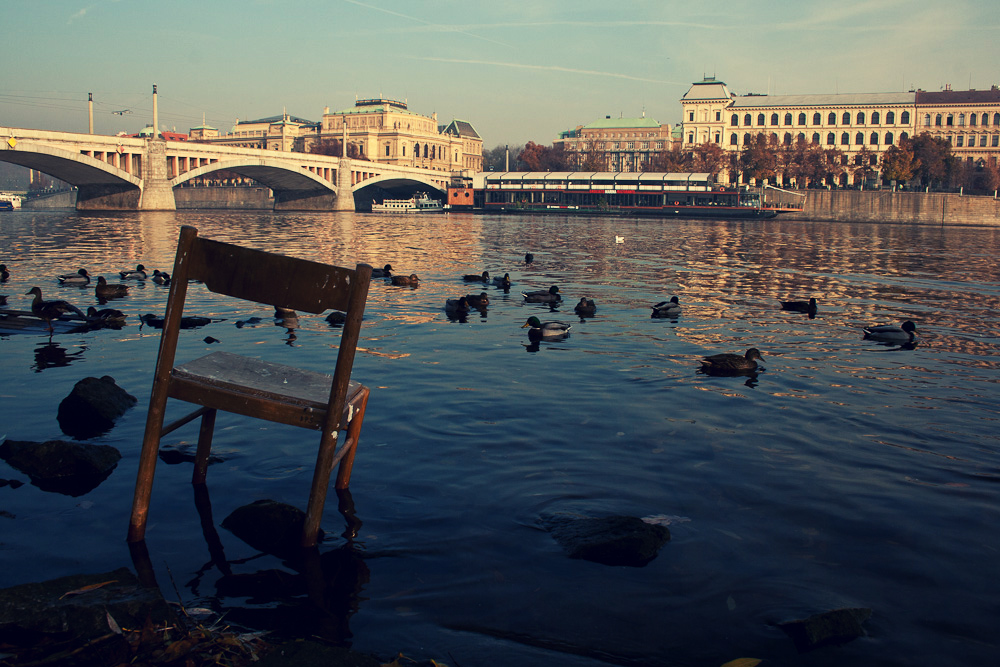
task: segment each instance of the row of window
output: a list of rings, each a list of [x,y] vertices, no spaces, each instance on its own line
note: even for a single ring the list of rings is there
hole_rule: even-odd
[[[892,132],[885,133],[884,137],[880,137],[879,132],[872,132],[867,138],[867,144],[872,145],[893,145],[895,138]],[[984,134],[978,136],[978,147],[1000,147],[1000,135],[995,134],[989,135]],[[969,135],[967,144],[965,135],[958,135],[954,142],[957,147],[976,147],[977,139],[976,135]],[[848,132],[842,132],[839,138],[839,145],[846,146],[852,145],[851,137]],[[857,132],[853,138],[853,145],[865,145],[866,138],[864,132]],[[826,145],[831,146],[837,145],[837,137],[833,131],[826,134]],[[731,146],[741,145],[737,133],[731,133],[729,142]],[[783,138],[783,143],[789,145],[793,142],[793,134],[786,132]],[[820,133],[812,133],[811,143],[820,144],[821,137]],[[749,143],[752,134],[744,133],[742,145]],[[806,140],[806,135],[800,132],[794,140]],[[908,137],[908,133],[903,132],[899,135],[900,142]],[[690,133],[688,139],[688,143],[694,143],[694,134]],[[953,144],[953,137],[947,136],[947,141]],[[720,137],[716,133],[716,144]],[[772,133],[776,139],[778,134]]]
[[[936,114],[934,118],[934,126],[955,126],[956,114]],[[980,120],[979,114],[973,113],[968,116],[969,126],[975,127]],[[985,112],[981,114],[981,125],[985,127],[990,125],[990,115]],[[966,125],[966,114],[962,113],[957,115],[957,124],[960,128]],[[993,126],[1000,125],[1000,113],[993,113]],[[931,114],[924,114],[924,126],[931,126]]]
[[[853,117],[854,125],[865,125],[868,119],[872,125],[880,125],[883,121],[881,113],[876,111],[868,117],[865,112],[858,112]],[[888,125],[896,125],[896,114],[892,110],[885,114],[884,123]],[[852,113],[844,112],[840,117],[840,125],[852,125]],[[838,125],[838,116],[836,112],[830,112],[827,116],[826,125]],[[907,126],[910,122],[910,111],[903,111],[900,115],[900,123]],[[806,112],[799,112],[796,125],[807,126],[807,116]],[[793,125],[793,114],[789,112],[784,114],[783,121],[784,127]],[[753,115],[747,112],[743,117],[743,126],[748,127],[753,125]],[[767,118],[764,113],[759,113],[756,117],[756,126],[765,126]],[[816,111],[812,116],[812,125],[822,125],[822,114]],[[779,113],[771,113],[768,125],[779,126]],[[740,124],[738,114],[734,113],[731,117],[730,125],[737,128]]]

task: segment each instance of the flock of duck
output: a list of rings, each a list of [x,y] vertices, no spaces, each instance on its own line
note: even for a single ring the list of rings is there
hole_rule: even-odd
[[[744,375],[759,371],[758,362],[764,360],[758,348],[750,348],[743,354],[723,353],[706,356],[700,360],[700,371],[712,375]],[[864,338],[885,343],[912,344],[916,333],[915,325],[909,320],[900,325],[876,325],[863,328]],[[562,339],[568,335],[573,325],[559,321],[542,321],[536,316],[530,316],[521,328],[528,328],[528,338],[533,341]],[[473,310],[485,311],[489,304],[487,292],[479,292],[445,300],[444,310],[450,319],[463,319]],[[513,284],[509,274],[492,278],[487,270],[479,274],[466,274],[462,276],[463,283],[492,285],[508,293]],[[524,302],[555,305],[563,300],[557,284],[547,289],[521,292]],[[651,306],[651,318],[678,318],[682,311],[678,296],[672,297]],[[373,270],[373,277],[381,277],[395,285],[417,286],[420,280],[415,274],[400,276],[393,275],[391,264],[386,264],[383,268]],[[781,309],[808,315],[814,319],[818,310],[816,298],[800,301],[780,301]],[[573,309],[581,319],[595,316],[597,308],[595,301],[583,296]],[[526,264],[533,262],[533,256],[529,252],[525,257]]]
[[[86,313],[65,300],[45,300],[40,287],[34,286],[26,293],[33,296],[31,311],[33,315],[44,320],[52,333],[52,322],[66,315],[100,326],[123,325],[125,316],[121,311],[111,308],[97,309],[90,306]],[[700,360],[702,372],[715,375],[744,375],[756,372],[763,357],[758,349],[750,348],[743,354],[724,353],[707,356]],[[95,295],[101,305],[128,294],[129,286],[125,283],[111,284],[102,276],[93,279],[86,269],[80,269],[75,273],[57,276],[59,284],[85,287],[94,282]],[[917,327],[910,320],[899,325],[877,325],[864,328],[864,338],[881,342],[913,345]],[[528,336],[531,341],[556,340],[566,337],[573,325],[559,321],[543,321],[531,315],[520,328],[528,328]],[[473,310],[485,311],[489,304],[489,295],[482,291],[446,300],[444,309],[449,318],[463,319]],[[154,270],[151,274],[140,263],[135,269],[119,271],[121,281],[143,281],[148,279],[160,285],[168,285],[171,277],[165,272]],[[462,275],[462,282],[469,284],[491,285],[509,294],[512,284],[509,272],[500,277],[491,277],[488,271],[477,274]],[[394,275],[390,263],[372,271],[372,277],[383,279],[396,286],[418,286],[420,278],[415,274]],[[563,300],[558,286],[554,285],[547,289],[521,292],[524,302],[555,305]],[[651,305],[651,317],[677,319],[682,311],[678,296]],[[817,300],[812,298],[806,301],[780,301],[781,309],[815,317],[818,309]],[[581,319],[595,316],[597,307],[592,299],[582,297],[573,310]],[[150,314],[141,317],[142,322],[154,327],[162,326],[162,320]],[[10,274],[6,265],[0,265],[0,282],[7,282]],[[278,309],[274,316],[285,319],[294,316]],[[531,264],[534,255],[527,252],[524,263]],[[6,296],[0,295],[0,305],[6,305]],[[198,326],[207,322],[186,323],[190,326]]]
[[[65,316],[81,320],[96,326],[114,326],[124,324],[125,315],[122,311],[111,308],[98,309],[90,305],[86,313],[67,300],[57,299],[45,299],[40,287],[34,286],[25,294],[33,296],[31,307],[31,314],[45,321],[50,333],[54,331],[53,321],[61,319]],[[81,268],[77,272],[56,276],[60,285],[87,287],[93,283],[95,295],[100,305],[106,305],[108,301],[128,295],[129,285],[122,283],[109,283],[104,276],[98,276],[95,280],[86,269]],[[122,281],[143,281],[150,279],[157,284],[168,285],[170,281],[169,274],[158,270],[148,273],[143,265],[139,264],[135,269],[118,271],[119,277]],[[0,265],[0,282],[7,282],[11,276],[6,265]],[[7,295],[0,295],[0,305],[7,305]]]

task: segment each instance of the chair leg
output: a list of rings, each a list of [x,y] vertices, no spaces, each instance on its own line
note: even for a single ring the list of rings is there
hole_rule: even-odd
[[[154,384],[150,401],[139,462],[135,489],[127,538],[127,542],[137,542],[144,539],[153,480],[158,454],[167,398],[165,383]]]
[[[366,388],[361,398],[360,404],[356,413],[348,426],[344,447],[349,448],[340,463],[334,489],[341,490],[348,488],[353,466],[354,458],[357,450],[359,439],[370,391]]]
[[[202,416],[193,474],[192,479],[192,484],[204,484],[207,476],[207,471],[215,423],[217,413],[217,409],[208,409]]]

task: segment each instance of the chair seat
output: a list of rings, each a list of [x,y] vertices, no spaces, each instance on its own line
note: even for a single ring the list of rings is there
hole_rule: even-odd
[[[169,396],[201,405],[307,428],[320,429],[326,412],[333,378],[329,375],[226,352],[217,351],[174,367],[171,373]],[[362,384],[350,381],[340,427],[346,427],[366,389]]]

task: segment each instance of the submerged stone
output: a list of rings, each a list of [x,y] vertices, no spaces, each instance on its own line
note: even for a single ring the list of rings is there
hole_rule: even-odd
[[[862,624],[870,618],[872,612],[871,608],[843,608],[813,615],[805,619],[795,620],[777,624],[791,638],[800,652],[806,652],[825,646],[843,644],[866,634]]]
[[[305,513],[295,507],[269,499],[263,499],[238,508],[223,520],[221,525],[250,546],[260,551],[281,557],[289,557],[298,553],[305,518]],[[322,530],[318,534],[322,540]]]
[[[109,476],[121,458],[121,452],[109,445],[98,445],[56,440],[43,442],[17,441],[7,439],[0,447],[0,457],[13,467],[28,475],[34,485],[43,490],[73,496],[83,495],[94,489]]]
[[[137,403],[137,399],[119,387],[109,375],[100,378],[88,377],[77,382],[70,394],[60,403],[57,416],[60,427],[64,433],[77,439],[84,439],[93,437],[109,431],[113,426],[115,421]]]
[[[665,526],[649,524],[636,517],[626,516],[613,516],[596,518],[565,515],[551,515],[542,519],[542,524],[571,557],[614,566],[642,567],[655,558],[661,548],[670,538],[670,532]]]

